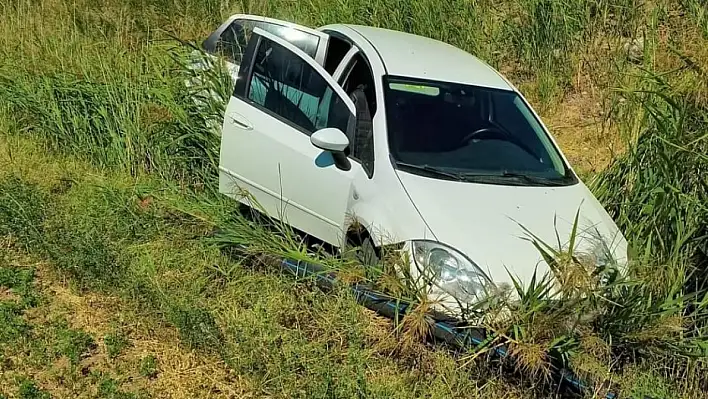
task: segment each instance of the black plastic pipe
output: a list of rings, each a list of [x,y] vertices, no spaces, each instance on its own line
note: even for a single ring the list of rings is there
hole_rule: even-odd
[[[459,327],[460,322],[452,318],[439,315],[430,315],[433,321],[432,328],[432,333],[435,338],[441,340],[462,350],[474,348],[483,342],[486,336],[481,328]],[[354,284],[350,287],[357,300],[361,304],[385,317],[397,319],[407,313],[410,303],[390,298],[375,291],[366,285]],[[322,266],[310,263],[289,260],[285,259],[281,263],[282,268],[289,271],[299,278],[314,278],[319,287],[327,290],[332,289],[337,282],[336,273],[329,271]],[[563,368],[558,371],[561,381],[581,393],[591,388],[585,384],[570,370]],[[505,347],[498,347],[494,349],[494,354],[502,358],[508,355]],[[609,392],[605,395],[605,399],[617,399],[617,394]]]

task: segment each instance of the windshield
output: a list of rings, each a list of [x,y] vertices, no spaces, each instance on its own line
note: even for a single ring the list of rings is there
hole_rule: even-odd
[[[453,83],[387,76],[384,80],[387,124],[390,152],[397,167],[409,171],[441,178],[452,178],[471,181],[494,180],[489,182],[501,184],[548,185],[569,185],[578,182],[566,165],[557,150],[525,101],[516,92]]]

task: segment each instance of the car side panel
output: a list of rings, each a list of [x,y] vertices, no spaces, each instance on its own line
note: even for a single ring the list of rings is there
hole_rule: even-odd
[[[347,212],[348,202],[351,197],[351,183],[357,170],[343,171],[336,168],[329,153],[315,148],[310,142],[309,138],[300,131],[265,113],[240,99],[232,97],[225,113],[258,128],[245,128],[233,123],[224,123],[220,168],[220,192],[237,199],[242,203],[260,210],[299,229],[334,245],[338,244],[342,235],[342,226]]]

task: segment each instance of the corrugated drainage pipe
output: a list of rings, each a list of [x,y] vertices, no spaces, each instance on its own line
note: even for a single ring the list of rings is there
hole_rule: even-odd
[[[471,349],[484,342],[485,336],[482,330],[468,327],[460,328],[457,320],[439,315],[430,315],[433,321],[432,332],[434,337],[460,349]],[[385,317],[397,319],[406,313],[410,304],[399,300],[395,300],[374,291],[363,285],[354,284],[350,287],[357,300],[361,304]],[[333,288],[336,283],[336,273],[327,270],[322,266],[310,263],[288,260],[281,261],[281,267],[299,278],[314,278],[318,286],[328,290]],[[557,371],[561,382],[574,391],[581,393],[591,388],[577,377],[572,371],[563,368]],[[507,354],[505,347],[499,347],[495,349],[495,355],[504,358]],[[609,392],[605,395],[605,399],[617,399],[617,394]]]

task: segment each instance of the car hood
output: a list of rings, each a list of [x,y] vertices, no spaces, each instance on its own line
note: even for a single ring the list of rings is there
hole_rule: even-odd
[[[437,241],[444,243],[462,252],[486,272],[495,283],[511,283],[511,275],[527,284],[536,272],[539,277],[550,270],[531,240],[528,231],[545,243],[557,249],[560,241],[561,247],[567,249],[575,218],[579,211],[576,251],[597,255],[597,250],[604,248],[603,253],[608,253],[620,264],[626,263],[627,243],[615,224],[601,205],[582,182],[571,186],[547,187],[505,186],[435,179],[398,171],[398,175],[408,195]]]

